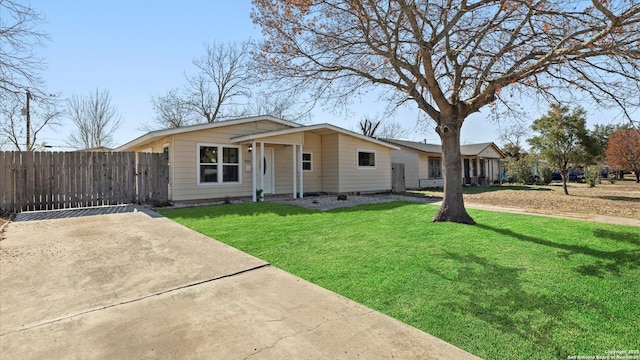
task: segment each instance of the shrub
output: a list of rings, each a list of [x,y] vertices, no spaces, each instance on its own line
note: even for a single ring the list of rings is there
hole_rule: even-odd
[[[597,179],[599,174],[598,167],[596,166],[590,166],[586,168],[585,174],[586,182],[590,188],[591,188],[595,187]]]
[[[517,182],[522,183],[527,183],[530,179],[531,174],[531,170],[533,166],[533,162],[530,156],[524,155],[519,159],[511,158],[507,164],[507,173],[510,178],[514,178]]]

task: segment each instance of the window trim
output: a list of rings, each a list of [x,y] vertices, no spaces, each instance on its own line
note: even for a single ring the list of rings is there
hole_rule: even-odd
[[[311,152],[303,152],[302,155],[301,167],[303,172],[313,172],[313,153]],[[309,163],[310,167],[309,169],[304,169],[304,165],[305,163]],[[309,160],[304,160],[304,155],[307,154],[311,157],[310,158]]]
[[[228,144],[200,143],[196,143],[196,180],[197,186],[214,186],[235,185],[242,184],[242,151],[241,146],[239,146]],[[207,165],[207,163],[200,163],[200,151],[201,147],[218,147],[217,163],[215,163],[218,167],[218,177],[216,182],[200,182],[200,167],[203,165]],[[223,173],[225,165],[234,165],[238,167],[238,181],[223,181],[224,174]],[[238,163],[223,163],[223,148],[234,148],[238,150]]]
[[[377,165],[378,161],[377,152],[376,150],[366,149],[356,149],[356,163],[357,169],[364,169],[373,170],[377,169]],[[361,166],[359,161],[360,157],[359,154],[362,153],[373,153],[374,155],[374,165],[372,166]]]

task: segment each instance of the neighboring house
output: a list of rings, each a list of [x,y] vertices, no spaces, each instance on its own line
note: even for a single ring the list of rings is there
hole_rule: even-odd
[[[164,130],[152,131],[114,150],[124,151],[168,153],[170,192],[169,196],[172,201],[215,199],[230,197],[252,197],[255,202],[260,188],[264,194],[291,194],[295,198],[307,193],[350,193],[387,191],[391,189],[391,151],[399,149],[397,146],[352,132],[330,124],[322,124],[305,126],[268,116],[257,116]]]
[[[443,171],[443,162],[441,145],[390,139],[384,139],[384,141],[400,147],[400,149],[392,152],[392,163],[405,163],[405,188],[413,189],[444,186]],[[461,145],[461,159],[463,183],[469,185],[481,185],[490,184],[500,179],[501,167],[500,160],[505,158],[504,154],[493,142],[477,144]]]

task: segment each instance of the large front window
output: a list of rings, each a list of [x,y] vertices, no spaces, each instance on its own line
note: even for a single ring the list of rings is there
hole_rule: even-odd
[[[199,161],[198,165],[199,169],[199,184],[231,183],[240,181],[240,151],[238,147],[234,147],[214,145],[199,145]]]

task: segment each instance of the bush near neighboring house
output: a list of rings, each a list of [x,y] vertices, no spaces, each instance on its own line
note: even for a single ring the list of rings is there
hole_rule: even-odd
[[[509,159],[507,166],[507,174],[509,178],[515,180],[515,182],[526,184],[536,180],[531,178],[532,175],[531,170],[533,167],[533,160],[531,156],[524,154],[526,155],[521,155],[519,159],[513,158]]]

